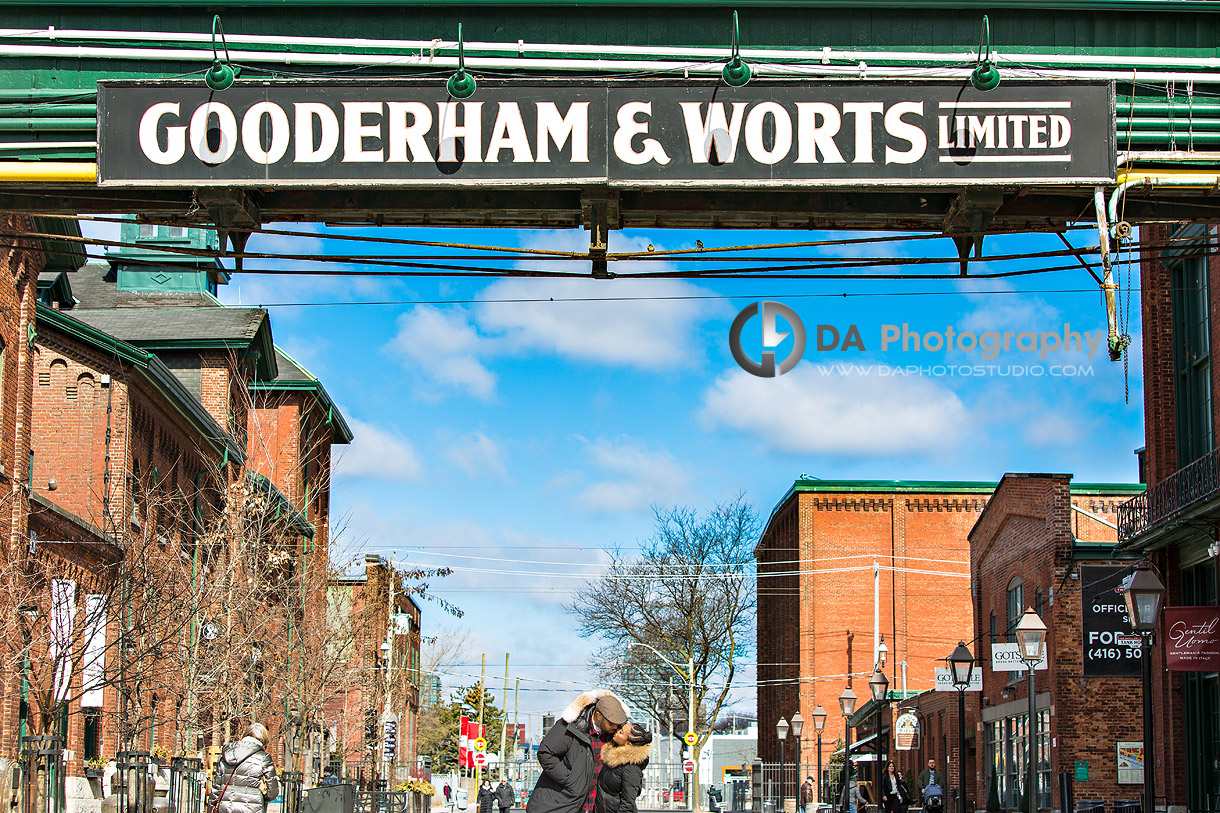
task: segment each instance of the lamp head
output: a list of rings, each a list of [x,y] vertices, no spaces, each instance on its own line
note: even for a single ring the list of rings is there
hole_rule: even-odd
[[[827,717],[827,713],[823,707],[819,704],[815,709],[812,714],[814,729],[819,732],[823,731],[824,729]]]
[[[1041,660],[1047,632],[1047,627],[1033,608],[1029,608],[1023,615],[1015,629],[1022,658],[1026,662],[1032,664]]]
[[[216,58],[205,74],[205,85],[215,91],[224,91],[233,85],[235,77],[235,70],[229,65]]]
[[[1150,632],[1156,629],[1165,592],[1165,587],[1151,569],[1141,568],[1129,576],[1123,586],[1124,597],[1126,602],[1129,620],[1134,630],[1141,632]]]
[[[798,709],[798,711],[791,717],[791,728],[793,736],[799,738],[802,734],[803,730],[804,720]]]
[[[976,89],[980,91],[989,91],[994,89],[1000,84],[1001,76],[999,71],[991,61],[984,61],[976,66],[970,76],[970,84]]]
[[[857,697],[849,684],[839,696],[839,700],[842,716],[849,717],[855,712]]]
[[[870,679],[869,686],[873,700],[879,703],[886,701],[888,691],[888,680],[878,667]]]
[[[776,725],[776,733],[779,740],[786,740],[790,727],[787,721],[781,717]]]
[[[959,643],[949,658],[954,686],[961,689],[969,686],[974,668],[974,658],[970,651],[960,640]]]

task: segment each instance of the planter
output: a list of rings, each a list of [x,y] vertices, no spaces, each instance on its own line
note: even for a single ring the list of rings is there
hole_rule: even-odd
[[[100,779],[104,778],[105,768],[85,768],[85,775],[87,779]]]

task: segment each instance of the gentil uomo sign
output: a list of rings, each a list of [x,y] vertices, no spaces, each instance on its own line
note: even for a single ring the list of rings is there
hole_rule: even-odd
[[[328,184],[444,185],[605,184],[622,187],[790,186],[868,184],[1102,183],[1115,179],[1114,92],[1112,83],[1007,83],[985,93],[961,84],[836,82],[753,83],[738,89],[715,83],[482,82],[472,100],[453,101],[439,82],[248,82],[214,93],[200,81],[99,82],[98,116],[99,178],[102,185],[305,185]]]

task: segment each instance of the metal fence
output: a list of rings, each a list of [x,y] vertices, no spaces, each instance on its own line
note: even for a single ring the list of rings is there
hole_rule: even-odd
[[[759,776],[755,778],[757,799],[753,809],[762,813],[779,813],[783,811],[795,811],[799,798],[800,787],[807,777],[815,777],[815,787],[820,791],[815,793],[814,802],[835,805],[841,790],[841,762],[831,765],[824,762],[821,767],[822,777],[818,779],[818,764],[803,764],[786,763],[782,766],[778,763],[754,763],[759,769]]]
[[[171,813],[201,813],[203,802],[202,793],[204,776],[200,759],[184,757],[174,757],[171,761],[168,806]]]
[[[410,793],[404,792],[382,791],[360,791],[355,794],[355,813],[410,813]]]
[[[63,751],[65,744],[64,738],[55,736],[27,736],[22,738],[21,783],[22,813],[65,813],[66,809]]]

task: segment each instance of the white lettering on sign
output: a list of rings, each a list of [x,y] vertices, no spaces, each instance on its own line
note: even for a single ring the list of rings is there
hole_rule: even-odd
[[[294,107],[295,119],[295,161],[302,163],[314,163],[329,160],[333,155],[338,145],[340,129],[338,119],[334,112],[328,105],[320,103],[295,103]],[[320,129],[320,136],[316,149],[313,124],[316,118]]]
[[[425,140],[425,134],[429,132],[433,123],[432,111],[427,105],[419,102],[387,102],[387,116],[389,127],[389,162],[432,162],[434,158]]]
[[[242,145],[247,155],[254,161],[261,164],[272,164],[277,162],[287,153],[290,137],[290,127],[287,115],[282,107],[272,102],[267,101],[257,103],[250,108],[242,119]],[[262,128],[264,115],[268,120],[270,128],[270,146],[264,150],[262,143]]]
[[[178,162],[185,155],[186,135],[186,126],[167,126],[167,145],[163,151],[159,146],[157,134],[161,119],[167,115],[179,116],[180,103],[162,102],[150,106],[141,117],[138,134],[141,150],[151,162],[161,165],[171,165]]]
[[[537,162],[550,162],[548,142],[553,141],[557,149],[562,149],[571,140],[571,162],[589,163],[589,133],[588,102],[575,102],[570,105],[567,114],[561,117],[555,102],[542,102],[537,104]]]
[[[821,155],[823,163],[844,163],[844,159],[833,138],[840,130],[842,118],[840,112],[833,104],[822,102],[797,102],[796,106],[798,111],[798,152],[797,163],[818,163],[818,156]]]
[[[189,130],[189,140],[193,151],[197,158],[206,163],[217,164],[227,161],[233,154],[237,145],[237,126],[235,117],[231,109],[222,103],[208,102],[197,108],[191,118]],[[216,122],[216,127],[209,124],[214,115]]]
[[[633,147],[632,141],[635,136],[648,133],[649,127],[648,121],[638,121],[635,116],[642,114],[652,117],[652,102],[629,102],[620,106],[617,117],[618,129],[614,137],[613,146],[616,156],[626,164],[641,165],[654,161],[662,165],[668,164],[671,160],[658,140],[651,138],[643,138],[642,149],[637,152]]]
[[[743,119],[747,106],[746,102],[733,102],[731,116],[727,117],[724,103],[708,103],[706,118],[701,112],[702,102],[680,102],[693,163],[702,164],[711,162],[714,149],[716,164],[732,163],[735,157]]]

